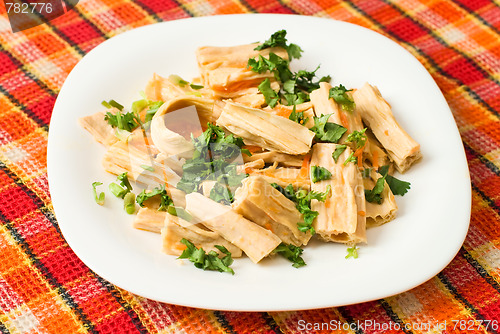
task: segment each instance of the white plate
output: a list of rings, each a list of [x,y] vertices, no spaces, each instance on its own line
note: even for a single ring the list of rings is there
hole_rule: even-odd
[[[55,213],[64,237],[83,262],[99,275],[125,290],[157,301],[202,308],[243,311],[270,311],[318,308],[344,305],[378,299],[406,291],[433,277],[449,263],[462,245],[468,228],[470,213],[470,180],[462,144],[451,112],[439,89],[425,68],[409,53],[392,41],[374,32],[358,26],[334,20],[288,15],[255,15],[251,14],[194,18],[156,24],[129,31],[102,43],[80,61],[67,78],[56,102],[50,125],[48,152],[48,177]],[[391,104],[397,120],[421,145],[424,158],[401,178],[411,182],[411,190],[403,197],[396,197],[400,209],[397,219],[387,225],[367,231],[369,244],[360,248],[358,259],[345,259],[346,246],[332,243],[313,243],[305,248],[303,256],[308,265],[296,270],[284,259],[277,257],[255,265],[246,258],[234,260],[235,275],[198,270],[188,262],[181,266],[173,257],[162,253],[159,235],[132,229],[132,218],[123,211],[121,202],[108,193],[105,206],[101,207],[94,202],[91,185],[95,181],[103,181],[107,185],[116,179],[103,171],[101,161],[104,151],[77,123],[77,118],[102,110],[101,100],[115,99],[130,107],[154,72],[161,75],[178,74],[187,79],[198,75],[194,49],[204,45],[226,46],[263,41],[278,29],[286,29],[288,40],[301,46],[304,51],[302,59],[293,61],[299,67],[312,70],[320,63],[319,75],[332,75],[334,85],[341,83],[347,87],[360,87],[366,81],[376,85]]]

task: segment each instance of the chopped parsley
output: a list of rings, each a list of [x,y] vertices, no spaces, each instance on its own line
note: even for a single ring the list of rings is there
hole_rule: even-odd
[[[209,196],[210,198],[216,202],[226,205],[230,205],[234,200],[233,194],[227,185],[224,185],[218,182],[217,182],[211,190]]]
[[[102,184],[102,182],[93,182],[92,184],[94,197],[97,204],[101,205],[101,207],[104,203],[105,197],[105,193],[103,192],[97,193],[97,186],[103,185]]]
[[[263,95],[265,99],[266,104],[273,108],[275,107],[279,100],[279,98],[278,93],[274,91],[271,87],[269,78],[267,78],[259,84],[258,88],[259,90]]]
[[[337,145],[335,150],[332,154],[332,157],[334,160],[336,164],[338,161],[338,159],[342,153],[346,150],[347,146],[345,145]]]
[[[289,119],[299,124],[304,125],[308,122],[309,118],[308,117],[304,117],[304,111],[298,112],[296,112],[295,106],[294,104],[293,110],[289,117]]]
[[[338,141],[347,130],[346,128],[340,125],[333,123],[327,122],[331,114],[321,115],[321,117],[313,117],[315,125],[309,129],[316,134],[315,138],[320,141],[333,143],[337,143]]]
[[[232,195],[224,194],[222,187],[229,187],[229,190],[233,191],[231,188],[237,187],[247,175],[245,174],[238,174],[236,168],[236,163],[232,162],[241,153],[251,155],[247,149],[241,149],[244,144],[242,138],[236,137],[231,134],[226,135],[221,128],[208,122],[208,129],[198,137],[192,139],[195,150],[193,154],[193,158],[187,160],[183,166],[183,174],[181,180],[177,183],[177,188],[187,193],[198,191],[202,182],[206,180],[214,180],[221,184],[215,187],[218,201],[225,200],[232,201]]]
[[[364,146],[367,140],[367,137],[365,133],[367,129],[367,128],[362,129],[364,130],[358,131],[354,131],[347,136],[346,141],[346,142],[350,142],[355,144],[355,148],[358,149]]]
[[[375,186],[370,190],[365,189],[365,197],[368,202],[372,202],[376,203],[381,204],[382,200],[380,195],[384,188],[385,183],[386,181],[391,190],[394,195],[399,195],[403,196],[407,193],[410,188],[410,182],[402,181],[388,174],[389,166],[385,165],[378,169],[378,173],[382,175],[376,182]]]
[[[157,211],[167,211],[169,206],[173,205],[173,201],[168,194],[166,190],[164,185],[160,185],[159,187],[155,187],[152,191],[148,192],[144,190],[136,196],[136,201],[139,206],[144,207],[144,201],[152,198],[158,196],[160,197],[160,205]]]
[[[198,248],[191,242],[184,238],[179,241],[188,247],[182,252],[178,259],[189,259],[194,265],[197,268],[205,270],[212,270],[222,272],[226,272],[230,273],[234,275],[233,269],[229,267],[233,262],[231,254],[224,246],[216,245],[214,246],[224,255],[221,259],[218,253],[212,250],[207,254],[202,247]]]
[[[123,113],[119,110],[114,114],[108,111],[105,115],[104,118],[113,128],[117,128],[121,130],[125,130],[130,132],[140,125],[139,124],[136,114],[129,112]]]
[[[270,51],[268,59],[260,55],[256,58],[249,59],[246,67],[257,73],[264,73],[268,71],[274,74],[276,81],[280,83],[280,89],[277,93],[270,88],[270,82],[265,82],[268,78],[263,81],[259,86],[259,90],[265,97],[267,103],[272,109],[279,102],[284,104],[285,101],[289,105],[294,105],[309,101],[309,93],[318,88],[320,82],[328,82],[332,79],[327,75],[316,80],[316,73],[319,68],[319,66],[313,71],[300,70],[294,74],[290,68],[290,61],[295,58],[300,58],[302,50],[295,44],[287,44],[286,35],[286,30],[280,30],[272,35],[270,39],[259,45],[255,50],[260,50],[271,47],[281,47],[287,50],[289,56],[289,60],[283,58]]]
[[[259,51],[267,48],[276,47],[280,47],[284,48],[287,52],[290,60],[294,58],[299,59],[303,51],[298,45],[291,43],[287,44],[286,34],[287,34],[286,30],[279,30],[271,35],[271,37],[263,43],[258,46],[253,50]]]
[[[311,234],[315,234],[315,230],[312,224],[314,220],[318,215],[319,213],[316,211],[311,210],[311,200],[314,199],[324,202],[329,194],[331,189],[329,184],[325,192],[308,191],[301,189],[296,191],[290,183],[285,189],[275,183],[270,184],[280,192],[286,197],[295,203],[297,209],[303,216],[303,222],[297,222],[298,229],[303,232],[310,232]]]
[[[347,92],[351,92],[353,90],[348,90],[341,84],[338,86],[330,88],[329,93],[329,98],[331,98],[340,105],[341,105],[341,108],[347,111],[352,111],[355,107],[355,103],[353,99]]]
[[[403,181],[396,178],[388,174],[388,172],[389,166],[387,165],[379,168],[378,172],[382,175],[386,177],[386,181],[388,184],[393,194],[403,196],[407,193],[411,186],[410,182]]]
[[[370,190],[369,189],[365,189],[365,198],[368,202],[381,204],[382,200],[381,193],[382,193],[384,189],[386,176],[381,176],[376,182],[375,186]]]
[[[332,175],[330,171],[324,167],[318,166],[314,165],[316,166],[311,166],[311,179],[313,183],[316,183],[323,180],[327,180],[331,179]]]
[[[357,162],[357,157],[354,156],[354,152],[351,152],[347,159],[344,161],[343,165],[345,166],[350,162],[355,163],[353,164],[357,164],[358,160]]]
[[[287,259],[293,263],[292,266],[296,268],[299,268],[306,265],[305,261],[303,260],[301,256],[303,252],[303,249],[299,247],[289,244],[282,243],[276,247],[273,252],[279,254]]]
[[[359,249],[355,244],[354,246],[347,248],[347,256],[346,254],[345,259],[351,258],[357,259],[358,257],[358,249]]]

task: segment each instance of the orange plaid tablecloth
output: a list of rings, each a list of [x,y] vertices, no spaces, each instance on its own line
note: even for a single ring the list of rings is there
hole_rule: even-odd
[[[339,322],[352,328],[344,332],[368,333],[395,332],[428,332],[428,324],[442,324],[432,332],[496,333],[500,331],[500,116],[500,3],[483,0],[438,1],[434,0],[356,0],[347,2],[296,0],[279,1],[273,0],[196,0],[85,0],[62,16],[46,24],[12,34],[4,5],[0,5],[0,314],[0,333],[202,333],[266,333],[329,332],[316,328],[324,323]],[[114,286],[95,274],[78,259],[62,237],[52,210],[46,175],[46,147],[52,109],[58,93],[68,73],[85,54],[106,39],[136,27],[162,21],[196,16],[247,12],[282,13],[321,16],[350,22],[370,28],[391,38],[411,52],[430,72],[448,101],[461,134],[468,160],[472,184],[472,212],[470,229],[464,244],[455,258],[440,274],[413,290],[381,300],[343,307],[293,312],[247,313],[212,311],[164,304],[136,296]],[[366,320],[402,328],[395,330],[373,327],[360,328],[354,325]],[[404,329],[410,327],[419,324],[422,328]],[[429,245],[438,251],[440,245]]]

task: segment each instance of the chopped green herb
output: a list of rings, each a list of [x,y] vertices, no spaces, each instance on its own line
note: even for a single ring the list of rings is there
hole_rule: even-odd
[[[218,182],[217,182],[211,190],[209,196],[210,198],[216,202],[226,205],[230,205],[233,201],[234,199],[233,195],[228,187]]]
[[[161,106],[162,106],[164,102],[162,101],[149,101],[148,104],[148,110],[146,111],[145,120],[146,123],[152,120],[153,117]]]
[[[316,183],[323,180],[327,180],[331,179],[332,174],[329,170],[323,167],[314,165],[316,166],[311,166],[311,182]]]
[[[285,189],[275,183],[270,184],[280,192],[286,197],[295,203],[298,211],[303,214],[304,221],[297,223],[299,230],[303,232],[310,232],[311,234],[315,234],[315,231],[312,225],[313,221],[317,217],[319,213],[316,211],[311,210],[311,200],[313,199],[324,202],[332,189],[329,184],[325,192],[308,191],[301,189],[296,191],[290,183]]]
[[[128,179],[128,172],[125,172],[117,176],[117,180],[120,181],[120,185],[127,188],[128,191],[132,191],[132,187]]]
[[[333,123],[327,122],[331,114],[321,115],[321,117],[313,117],[315,124],[310,130],[316,133],[316,139],[320,141],[328,142],[333,143],[337,143],[338,141],[347,130],[346,128],[340,125]]]
[[[179,76],[174,74],[173,74],[168,77],[169,81],[170,81],[175,84],[181,87],[183,87],[189,84],[190,83],[184,80]]]
[[[204,86],[202,85],[190,84],[190,87],[195,90],[198,90],[204,88]]]
[[[141,165],[139,166],[145,170],[147,170],[153,172],[155,171],[154,167],[146,165],[141,164],[143,165]]]
[[[355,143],[356,150],[364,146],[367,140],[367,136],[365,134],[365,130],[366,132],[367,128],[362,129],[364,130],[358,131],[354,131],[346,137],[346,142],[350,142]]]
[[[125,195],[124,200],[124,207],[125,211],[129,214],[131,214],[135,213],[135,194],[131,192],[129,192]]]
[[[246,177],[246,174],[237,174],[236,165],[233,161],[240,153],[251,155],[249,151],[241,148],[244,144],[242,138],[236,137],[231,134],[226,136],[222,128],[208,122],[208,129],[198,137],[192,139],[195,150],[193,154],[193,158],[187,160],[183,166],[183,172],[181,180],[177,183],[177,188],[187,193],[190,193],[198,190],[201,183],[206,180],[214,180],[230,187],[235,187],[239,185],[242,179]]]
[[[306,124],[309,119],[308,117],[304,117],[304,111],[298,112],[296,112],[295,106],[294,104],[293,110],[289,117],[289,119],[297,123],[302,125]]]
[[[330,82],[331,78],[330,76],[322,76],[319,80],[315,81],[316,73],[320,67],[319,65],[314,71],[310,72],[311,71],[300,70],[296,73],[294,78],[295,80],[295,85],[300,89],[309,92],[309,93],[319,88],[319,82]]]
[[[375,186],[371,190],[367,189],[365,189],[365,198],[368,202],[381,204],[382,200],[381,193],[382,193],[384,189],[386,176],[381,176],[376,182]]]
[[[119,110],[114,114],[108,111],[105,115],[104,119],[113,127],[121,130],[125,130],[130,132],[138,126],[139,124],[134,113],[131,112],[123,113]]]
[[[124,106],[120,104],[114,100],[113,100],[106,101],[102,101],[101,104],[107,108],[116,108],[121,111],[123,110]]]
[[[336,164],[338,161],[338,159],[342,153],[346,150],[347,146],[345,145],[337,145],[335,150],[332,154],[332,157],[334,160]]]
[[[353,164],[357,164],[358,160],[357,162],[357,157],[354,156],[354,152],[351,152],[347,159],[344,161],[343,165],[345,166],[350,162],[355,163]]]
[[[259,84],[258,88],[259,90],[263,95],[265,99],[266,104],[273,108],[275,107],[279,100],[279,96],[278,95],[271,87],[269,78],[267,78]]]
[[[260,55],[256,58],[252,58],[248,60],[247,67],[253,71],[259,73],[263,73],[268,71],[274,74],[275,79],[280,83],[280,90],[272,94],[266,86],[262,86],[260,90],[265,96],[265,90],[273,106],[278,102],[286,101],[288,105],[294,105],[309,101],[309,93],[318,88],[320,82],[329,82],[331,78],[327,75],[317,80],[315,80],[317,70],[319,69],[319,65],[313,72],[301,70],[294,74],[290,69],[289,61],[271,52],[267,58]]]
[[[109,189],[113,195],[114,195],[119,198],[124,198],[125,195],[129,192],[127,188],[123,188],[119,185],[115,183],[110,183],[109,185]]]
[[[288,55],[290,60],[294,58],[300,58],[303,50],[297,45],[292,43],[287,45],[286,33],[287,34],[286,30],[279,30],[271,35],[271,37],[263,43],[256,47],[254,50],[260,50],[273,47],[281,47],[287,50]]]
[[[107,109],[113,108],[108,102],[103,100],[101,103],[104,107],[109,108]]]
[[[358,249],[356,245],[353,246],[348,248],[347,249],[347,253],[348,253],[345,257],[345,259],[347,259],[351,257],[355,259],[358,258]]]
[[[140,193],[137,195],[136,200],[137,204],[142,207],[145,206],[143,202],[156,196],[160,196],[160,205],[158,209],[158,211],[167,211],[168,207],[174,203],[168,194],[163,184],[158,187],[155,187],[152,191],[148,192],[147,193],[145,189]]]
[[[303,260],[301,256],[303,252],[303,249],[299,247],[289,244],[282,243],[272,251],[275,253],[279,254],[287,259],[293,263],[292,267],[299,268],[306,265],[305,261]]]
[[[178,207],[171,205],[170,205],[167,210],[167,213],[176,216],[185,220],[189,222],[190,221],[192,220],[192,216],[184,209],[182,207]]]
[[[132,113],[138,114],[140,112],[149,105],[149,100],[145,99],[141,99],[133,102],[131,108]]]
[[[333,87],[329,90],[329,98],[333,98],[335,102],[336,102],[341,105],[342,109],[349,111],[350,111],[354,110],[355,106],[354,100],[352,98],[347,92],[353,91],[351,90],[347,90],[344,86],[340,84],[339,86]]]
[[[396,178],[388,174],[389,166],[387,165],[379,168],[378,172],[382,175],[386,177],[386,181],[388,184],[391,190],[394,195],[399,195],[403,196],[407,193],[411,186],[410,182],[403,181]]]
[[[97,204],[101,205],[101,207],[104,203],[105,197],[105,193],[103,192],[97,193],[97,186],[99,186],[103,184],[100,182],[93,182],[92,184],[94,197]]]
[[[226,272],[230,273],[234,275],[233,269],[229,267],[233,262],[231,254],[224,246],[216,245],[214,246],[224,255],[221,259],[216,251],[211,251],[207,254],[202,247],[198,248],[191,242],[184,238],[179,241],[188,247],[182,252],[178,259],[189,259],[194,265],[197,268],[205,270],[212,270],[222,272]]]

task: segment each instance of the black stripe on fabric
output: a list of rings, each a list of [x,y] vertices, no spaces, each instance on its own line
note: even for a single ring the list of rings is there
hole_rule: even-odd
[[[463,142],[464,147],[467,152],[468,152],[476,158],[481,162],[493,173],[498,176],[500,176],[500,168],[499,168],[491,161],[487,159],[487,158],[473,150],[467,143]]]
[[[42,273],[50,284],[61,296],[66,303],[78,316],[84,327],[89,331],[93,333],[97,333],[94,329],[92,324],[86,316],[66,290],[55,278],[50,272],[41,262],[33,252],[28,244],[9,220],[0,212],[0,218],[13,237],[23,250],[29,257],[34,266]],[[54,218],[53,214],[48,211],[44,205],[42,200],[23,183],[4,163],[0,161],[0,168],[25,194],[29,196],[40,211],[51,223],[56,229],[60,236],[63,236]]]
[[[131,2],[135,4],[143,10],[156,21],[158,22],[162,22],[163,21],[151,8],[141,1],[137,0],[130,0]]]
[[[0,212],[0,220],[4,222],[4,225],[16,242],[28,256],[31,262],[43,275],[46,280],[55,291],[59,294],[67,305],[74,311],[78,318],[82,323],[86,330],[97,334],[92,324],[63,286],[59,283],[45,266],[41,262],[33,252],[28,243],[21,235],[9,220]]]
[[[485,19],[474,11],[470,9],[465,5],[459,1],[453,0],[451,1],[456,4],[459,7],[466,11],[468,15],[472,15],[473,16],[480,22],[485,26],[489,28],[495,32],[496,34],[500,34],[500,30],[498,28],[491,24]],[[493,3],[495,2],[490,2]]]
[[[484,323],[486,319],[482,315],[465,297],[461,295],[449,280],[443,272],[442,272],[437,275],[438,278],[453,296],[453,297],[461,302],[470,312],[474,314],[474,317],[478,320],[482,320]],[[490,326],[487,330],[491,333],[496,333],[498,332],[494,331]]]
[[[0,320],[0,333],[5,334],[10,334],[10,332],[2,322]]]
[[[185,5],[180,2],[176,0],[172,0],[172,2],[174,2],[179,8],[183,9],[183,11],[191,17],[192,17],[196,16],[188,10],[185,6]]]
[[[239,2],[242,6],[246,8],[248,12],[253,13],[257,13],[256,9],[255,9],[245,0],[239,0]]]
[[[391,306],[383,299],[382,299],[378,301],[380,304],[384,309],[386,313],[391,319],[391,320],[399,325],[399,330],[403,331],[404,333],[411,334],[411,331],[409,331],[405,328],[405,324],[393,310]]]
[[[47,123],[46,123],[35,114],[27,107],[19,101],[11,94],[4,88],[0,85],[0,93],[1,93],[9,99],[13,104],[17,106],[31,119],[41,128],[45,131],[47,132],[49,127]]]
[[[463,246],[460,250],[460,253],[467,261],[485,281],[493,287],[496,291],[500,293],[500,284],[481,266]]]
[[[407,45],[413,49],[428,62],[434,68],[436,72],[454,81],[460,86],[475,100],[490,112],[496,116],[500,118],[499,112],[485,101],[474,91],[460,80],[454,77],[447,73],[436,63],[432,57],[424,52],[419,48],[415,47],[405,40],[401,38],[395,34],[385,29],[384,25],[377,21],[363,10],[350,1],[345,2],[351,6],[351,7],[373,23],[377,27],[393,37],[393,38],[402,43]]]
[[[132,308],[129,303],[122,298],[121,294],[113,284],[107,281],[89,269],[93,275],[99,282],[113,297],[116,301],[125,311],[138,331],[143,334],[148,334],[149,332],[144,325],[140,319],[138,315]]]
[[[71,41],[68,37],[68,36],[63,33],[57,28],[47,20],[39,13],[38,14],[35,10],[34,14],[39,17],[42,21],[46,21],[43,23],[47,26],[54,32],[58,35],[65,41],[69,43],[81,56],[85,55],[85,53],[81,48],[80,50],[79,46],[71,42]]]
[[[388,1],[390,0],[380,0],[392,8],[400,13],[400,15],[410,20],[429,35],[431,36],[443,46],[447,48],[452,49],[460,55],[486,79],[490,80],[496,84],[500,86],[500,81],[494,77],[480,66],[462,51],[453,46],[449,44],[441,37],[431,29],[427,27],[423,24],[412,17],[406,12],[400,8],[394,3]],[[409,43],[409,41],[406,42]]]
[[[70,9],[71,10],[75,12],[79,18],[80,18],[91,26],[94,31],[101,37],[105,39],[109,39],[109,36],[95,24],[84,14],[80,11],[80,9],[78,5],[76,5],[76,6]],[[68,43],[72,46],[76,46],[79,48],[78,44],[75,43],[69,39],[68,38]]]
[[[224,313],[220,311],[213,311],[213,313],[220,324],[226,333],[237,334],[237,333],[234,329],[229,323],[225,317]]]
[[[37,77],[30,72],[25,68],[26,65],[24,64],[13,55],[10,51],[6,50],[4,46],[0,42],[0,52],[1,52],[5,55],[14,63],[16,67],[28,77],[32,80],[42,89],[47,92],[52,96],[56,96],[57,94],[55,91],[50,88],[42,81]]]
[[[8,221],[5,217],[0,216],[0,219],[4,220],[10,228],[12,234],[16,236],[15,239],[23,248],[37,268],[49,279],[48,281],[56,288],[58,293],[65,299],[66,303],[80,315],[85,326],[94,333],[96,333],[91,323],[86,317],[62,285],[57,282],[57,281],[48,270],[36,257],[30,249],[28,244]],[[23,191],[26,194],[31,198],[38,208],[56,229],[60,236],[64,238],[61,232],[54,215],[49,211],[45,207],[42,200],[28,188],[26,186],[16,175],[10,171],[4,163],[0,161],[0,169],[4,171]],[[130,305],[120,302],[121,298],[119,293],[116,289],[110,288],[110,283],[106,281],[97,275],[89,268],[89,272],[93,274],[100,283],[106,288],[122,307],[126,310],[134,325],[137,329],[146,334],[147,332],[142,323],[135,312],[131,309]]]
[[[500,215],[500,207],[496,205],[496,203],[490,198],[481,191],[477,186],[472,183],[472,189],[479,194],[482,199],[487,202],[489,206],[493,209]]]
[[[337,307],[337,310],[340,314],[346,321],[349,324],[356,324],[356,325],[349,328],[353,331],[355,332],[353,333],[359,334],[363,334],[362,326],[357,326],[357,324],[355,320],[354,320],[346,309],[345,307]]]
[[[295,15],[300,14],[300,15],[302,14],[298,12],[289,6],[290,5],[285,4],[283,0],[277,0],[278,3],[283,7],[289,10]]]
[[[66,34],[61,31],[55,26],[51,24],[49,21],[46,25],[51,29],[53,33],[54,33],[67,43],[68,43],[70,47],[74,49],[81,57],[85,56],[86,52],[81,49],[78,44],[74,43]]]
[[[31,190],[22,182],[22,180],[9,169],[4,162],[0,161],[0,168],[16,185],[22,189],[22,190],[33,202],[42,213],[47,210],[43,201]]]
[[[10,233],[13,238],[16,242],[28,256],[32,264],[39,270],[50,285],[52,289],[56,291],[68,306],[72,309],[87,331],[97,334],[91,322],[83,312],[64,287],[59,283],[45,266],[41,262],[33,252],[25,239],[20,234],[10,221],[9,222],[4,215],[0,213],[0,220],[5,221],[4,225]]]
[[[272,315],[267,312],[263,312],[261,313],[260,313],[267,326],[269,326],[270,330],[277,334],[281,334],[283,333],[272,316]]]

